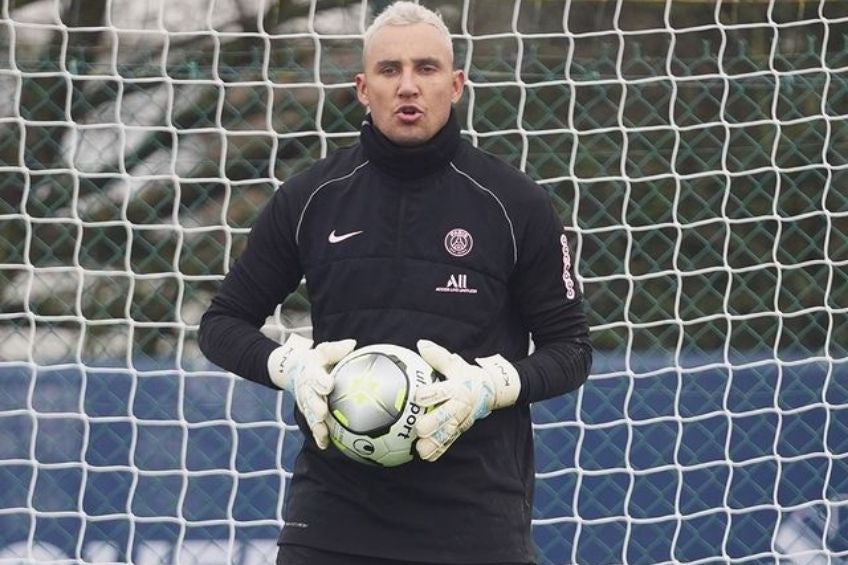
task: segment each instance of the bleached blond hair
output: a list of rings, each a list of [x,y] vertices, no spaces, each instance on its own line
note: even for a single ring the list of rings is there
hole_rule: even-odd
[[[385,26],[399,26],[423,23],[433,26],[443,38],[453,61],[453,52],[451,35],[440,14],[411,1],[401,0],[391,4],[376,17],[366,30],[363,37],[363,58],[367,51],[374,34]]]

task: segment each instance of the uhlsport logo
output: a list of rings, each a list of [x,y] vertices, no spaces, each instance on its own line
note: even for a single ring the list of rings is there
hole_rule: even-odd
[[[464,229],[460,228],[454,228],[447,233],[444,240],[444,246],[448,253],[456,257],[462,257],[467,255],[471,252],[473,245],[473,239],[470,233]]]
[[[358,452],[365,455],[373,455],[375,448],[371,442],[364,438],[360,438],[355,440],[353,444],[354,449]]]
[[[468,288],[468,274],[451,274],[445,285],[435,288],[436,292],[453,293],[475,294],[479,291],[475,288]]]

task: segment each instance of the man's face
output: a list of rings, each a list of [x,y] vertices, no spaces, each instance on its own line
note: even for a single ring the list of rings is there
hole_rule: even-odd
[[[374,124],[387,138],[400,145],[419,145],[431,139],[447,122],[452,104],[460,99],[464,84],[464,73],[452,69],[452,55],[448,44],[435,28],[428,24],[419,23],[400,26],[384,26],[373,35],[364,57],[364,72],[356,76],[357,96],[361,103],[369,108]]]

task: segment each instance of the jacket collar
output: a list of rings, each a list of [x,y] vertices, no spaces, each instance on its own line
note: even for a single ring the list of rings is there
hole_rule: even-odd
[[[454,156],[461,139],[459,123],[452,108],[447,124],[432,138],[421,145],[408,147],[398,145],[387,138],[373,124],[370,113],[362,123],[360,139],[367,158],[379,168],[394,177],[404,180],[420,179],[433,173],[446,166]]]

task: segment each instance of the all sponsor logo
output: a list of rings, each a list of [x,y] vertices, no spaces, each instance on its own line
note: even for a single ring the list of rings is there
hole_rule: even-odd
[[[436,292],[453,293],[475,294],[479,291],[475,288],[468,287],[468,274],[451,274],[445,285],[435,288]]]

